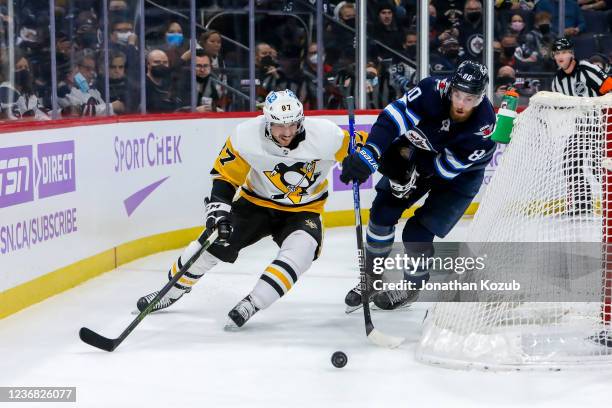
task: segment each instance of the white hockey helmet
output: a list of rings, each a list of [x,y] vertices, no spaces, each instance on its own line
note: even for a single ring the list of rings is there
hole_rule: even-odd
[[[291,90],[285,90],[283,91],[273,91],[268,94],[265,100],[263,111],[266,123],[266,130],[269,135],[271,135],[270,128],[272,124],[285,124],[298,123],[298,134],[303,130],[303,122],[304,118],[303,107],[296,95]]]

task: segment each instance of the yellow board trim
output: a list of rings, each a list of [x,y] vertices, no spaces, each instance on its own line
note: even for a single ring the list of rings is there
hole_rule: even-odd
[[[202,227],[195,227],[162,233],[128,242],[66,266],[10,289],[0,292],[0,320],[30,306],[76,286],[90,279],[137,259],[156,253],[168,250],[182,248],[200,235]],[[354,224],[354,210],[344,210],[322,213],[323,225],[327,227],[349,226]],[[478,203],[472,203],[466,211],[465,215],[469,216],[474,215],[478,207]],[[369,210],[362,210],[362,218],[364,226],[368,221]],[[408,217],[415,213],[416,206],[405,211],[402,217]]]
[[[291,284],[289,281],[281,272],[274,268],[270,266],[268,266],[265,270],[265,271],[270,273],[277,277],[278,279],[282,281],[287,291],[291,289]]]

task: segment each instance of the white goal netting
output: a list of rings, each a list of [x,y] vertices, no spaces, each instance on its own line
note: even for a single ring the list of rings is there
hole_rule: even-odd
[[[544,368],[554,369],[596,363],[612,363],[612,331],[610,327],[612,286],[612,253],[607,250],[612,241],[612,94],[598,98],[579,98],[544,92],[531,98],[528,108],[517,117],[510,142],[493,177],[468,234],[473,251],[481,254],[503,248],[502,261],[497,260],[494,266],[464,274],[462,280],[476,281],[487,279],[498,281],[518,280],[522,287],[521,291],[500,293],[489,291],[464,296],[458,292],[448,297],[454,301],[436,303],[429,311],[424,323],[423,334],[417,349],[417,358],[424,362],[454,367],[495,369]]]

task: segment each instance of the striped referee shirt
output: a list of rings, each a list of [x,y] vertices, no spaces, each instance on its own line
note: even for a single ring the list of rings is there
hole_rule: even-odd
[[[608,77],[598,66],[583,60],[579,60],[576,64],[572,72],[568,74],[562,69],[558,70],[552,83],[552,91],[571,96],[589,97],[602,96],[612,90],[612,78]]]

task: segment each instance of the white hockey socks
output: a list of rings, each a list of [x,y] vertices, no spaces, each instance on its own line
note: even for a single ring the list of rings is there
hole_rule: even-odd
[[[259,309],[265,309],[289,291],[297,281],[300,275],[309,269],[315,256],[315,252],[317,247],[317,242],[311,235],[304,231],[298,230],[289,235],[283,242],[276,258],[264,271],[250,295],[254,305]]]
[[[177,299],[187,292],[191,291],[191,289],[204,274],[215,266],[220,260],[205,250],[200,256],[170,290],[167,296],[171,299]],[[201,248],[201,244],[197,240],[191,242],[185,249],[177,261],[173,264],[168,273],[168,278],[170,281],[182,267],[184,262],[188,260]]]

